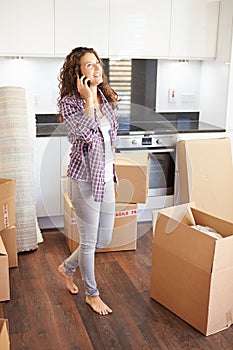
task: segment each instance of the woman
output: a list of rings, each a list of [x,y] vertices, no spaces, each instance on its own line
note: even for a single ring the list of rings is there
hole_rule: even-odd
[[[78,294],[78,287],[73,281],[73,274],[79,265],[85,286],[86,302],[94,311],[101,315],[112,313],[110,307],[105,304],[100,297],[95,278],[94,267],[94,261],[95,251],[109,244],[111,240],[115,213],[115,200],[114,185],[115,173],[113,160],[115,147],[117,139],[117,109],[118,95],[108,84],[103,68],[103,63],[94,49],[83,47],[74,48],[66,58],[60,73],[60,94],[58,103],[60,115],[68,129],[68,139],[72,145],[70,157],[70,162],[67,175],[71,178],[71,200],[76,212],[80,241],[79,247],[58,267],[58,271],[65,279],[67,289],[73,294]]]

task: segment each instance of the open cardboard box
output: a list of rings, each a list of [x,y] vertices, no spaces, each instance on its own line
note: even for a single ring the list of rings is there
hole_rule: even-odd
[[[8,255],[9,268],[17,267],[18,265],[17,243],[16,234],[16,227],[14,226],[12,226],[0,232],[0,235],[2,239],[6,250]]]
[[[168,208],[159,211],[158,215],[153,238],[152,251],[152,272],[150,296],[187,322],[206,336],[228,328],[233,322],[233,227],[233,223],[211,215],[203,211],[196,209],[192,204],[185,204]],[[221,239],[216,239],[190,226],[199,225],[211,227],[224,237]]]
[[[16,221],[15,197],[15,191],[16,181],[11,179],[0,178],[0,231],[5,229],[13,225],[15,225]]]
[[[115,186],[116,200],[117,203],[146,203],[148,194],[149,181],[150,165],[150,160],[149,156],[147,152],[124,152],[122,153],[116,153],[114,162],[118,179],[118,184]]]
[[[212,214],[233,222],[233,167],[232,160],[231,143],[229,138],[213,138],[211,139],[185,140],[177,142],[178,184],[179,191],[176,196],[177,198],[176,204],[195,202],[197,207]]]
[[[10,300],[10,294],[9,275],[9,271],[8,256],[4,245],[2,239],[0,235],[0,301],[3,301]]]
[[[112,240],[108,246],[97,251],[99,252],[115,251],[130,250],[135,250],[137,243],[137,204],[116,203],[116,214],[114,227],[113,232]],[[67,191],[64,194],[64,233],[66,241],[70,251],[73,252],[78,246],[80,241],[79,236],[78,227],[77,227],[75,211],[72,204]]]
[[[10,350],[10,343],[8,327],[8,321],[9,320],[0,318],[0,349],[3,350]]]

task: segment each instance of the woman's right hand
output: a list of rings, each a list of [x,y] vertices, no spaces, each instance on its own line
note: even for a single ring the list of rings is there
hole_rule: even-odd
[[[86,78],[86,80],[84,74],[80,79],[77,75],[77,89],[78,91],[82,96],[85,100],[86,104],[85,105],[85,113],[94,118],[94,100],[93,93],[89,86],[88,85],[88,81],[90,81],[90,79]]]
[[[78,92],[82,95],[85,100],[87,101],[91,99],[93,100],[93,95],[91,90],[89,86],[88,87],[88,82],[90,82],[90,79],[85,77],[83,74],[80,79],[78,75],[77,78],[77,88]]]

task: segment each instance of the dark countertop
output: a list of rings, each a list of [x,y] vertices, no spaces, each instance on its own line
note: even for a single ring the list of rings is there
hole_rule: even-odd
[[[124,135],[147,134],[166,134],[189,133],[225,132],[225,129],[205,122],[199,121],[199,112],[189,112],[185,113],[180,112],[176,113],[170,113],[156,114],[156,118],[146,123],[139,120],[134,122],[129,123],[128,120],[119,122],[118,136]],[[65,125],[58,122],[58,115],[54,114],[38,114],[36,117],[37,137],[48,136],[67,136],[67,129]]]
[[[178,129],[178,133],[196,133],[215,132],[224,132],[227,130],[225,129],[220,127],[207,123],[200,121],[193,121],[191,122],[186,124],[185,122],[179,126],[178,125],[177,131]]]
[[[147,134],[163,134],[186,133],[190,133],[225,132],[226,130],[222,128],[204,122],[198,121],[188,121],[190,122],[174,123],[168,123],[167,126],[163,123],[160,128],[159,122],[153,131],[146,132],[142,130],[140,131],[119,130],[118,133],[119,136],[124,135]],[[67,136],[67,129],[64,124],[56,123],[37,123],[37,137],[41,137],[50,136],[54,137],[59,136]]]

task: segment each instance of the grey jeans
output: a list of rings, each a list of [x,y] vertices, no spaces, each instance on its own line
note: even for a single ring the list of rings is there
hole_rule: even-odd
[[[94,261],[95,251],[106,246],[110,243],[112,236],[112,232],[114,224],[115,210],[115,202],[114,181],[106,182],[103,202],[95,202],[92,195],[91,188],[91,182],[72,180],[71,183],[72,189],[71,200],[76,212],[77,223],[80,236],[80,242],[79,246],[63,263],[64,271],[71,276],[79,265],[81,273],[85,285],[86,295],[91,296],[99,295],[95,278],[94,265]]]

